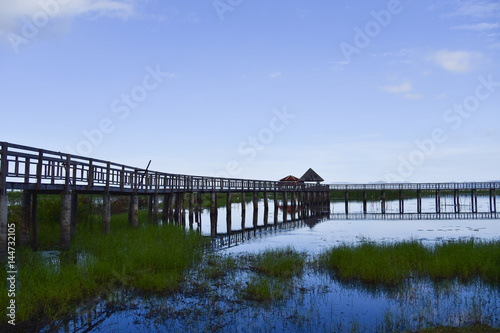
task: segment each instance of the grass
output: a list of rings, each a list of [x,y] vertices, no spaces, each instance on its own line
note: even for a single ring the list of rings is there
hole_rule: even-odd
[[[440,326],[416,331],[416,333],[500,333],[500,328],[493,328],[487,325],[476,325],[469,327],[462,328],[454,327],[450,327]]]
[[[409,278],[429,277],[436,280],[457,278],[465,282],[477,277],[493,284],[498,284],[500,280],[500,241],[484,242],[470,239],[464,240],[452,241],[436,244],[434,248],[426,247],[416,240],[394,243],[376,244],[369,242],[354,246],[344,245],[325,251],[319,258],[318,262],[321,267],[333,270],[341,280],[355,280],[371,284],[382,284],[388,286],[394,286]]]
[[[306,254],[297,251],[290,247],[280,249],[273,249],[267,250],[255,256],[251,260],[251,268],[257,272],[268,276],[286,279],[299,275],[303,270],[305,262]]]
[[[262,302],[267,302],[279,300],[284,297],[284,289],[282,284],[277,279],[271,278],[267,276],[253,276],[243,289],[242,296],[244,299],[253,301]]]
[[[29,249],[19,249],[17,255],[18,273],[18,291],[16,297],[18,322],[34,322],[48,318],[55,320],[63,317],[83,301],[108,296],[121,289],[135,290],[148,293],[166,294],[178,291],[188,269],[200,260],[206,241],[199,235],[179,228],[172,225],[156,226],[145,224],[146,212],[141,212],[141,226],[135,230],[128,225],[128,218],[126,214],[113,215],[111,223],[113,231],[107,235],[101,233],[99,224],[87,224],[79,225],[78,235],[72,240],[72,249],[55,256],[54,260],[49,263],[41,257],[40,253],[33,252]],[[2,305],[7,304],[6,292],[0,294]],[[2,271],[0,278],[6,280],[6,271]],[[6,321],[6,316],[1,323]]]

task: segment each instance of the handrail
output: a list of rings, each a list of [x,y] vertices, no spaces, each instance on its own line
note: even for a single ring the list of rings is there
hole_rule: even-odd
[[[21,184],[29,186],[35,186],[38,191],[44,186],[61,187],[65,190],[79,186],[85,187],[87,191],[103,190],[108,191],[112,190],[127,191],[134,191],[152,193],[169,192],[173,190],[196,191],[221,191],[245,189],[251,191],[266,189],[308,191],[317,190],[328,191],[328,185],[305,184],[290,184],[277,181],[213,177],[167,173],[134,167],[103,160],[58,152],[4,142],[0,142],[6,154],[2,158],[2,172],[5,172],[3,187],[7,184]]]

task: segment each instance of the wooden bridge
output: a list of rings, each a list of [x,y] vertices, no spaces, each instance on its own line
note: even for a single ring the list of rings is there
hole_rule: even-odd
[[[492,214],[496,217],[497,209],[496,192],[500,187],[500,182],[465,182],[463,183],[454,182],[450,183],[388,183],[366,184],[336,184],[330,185],[330,190],[344,193],[345,203],[345,214],[349,214],[349,209],[348,204],[350,192],[362,192],[363,209],[363,213],[367,213],[367,194],[370,190],[380,192],[381,210],[382,215],[386,213],[386,195],[388,191],[398,191],[399,213],[404,215],[405,211],[404,203],[405,201],[405,192],[412,191],[416,191],[417,209],[416,214],[422,214],[422,199],[423,193],[434,196],[435,202],[435,209],[436,214],[441,214],[441,197],[442,193],[453,193],[454,203],[454,214],[461,213],[460,196],[466,193],[470,193],[471,212],[477,214],[478,212],[478,191],[489,192],[489,211],[481,213]]]
[[[5,257],[8,241],[12,233],[8,226],[8,200],[7,191],[22,190],[22,222],[19,233],[21,245],[31,244],[36,249],[38,245],[37,236],[37,194],[61,194],[61,249],[69,248],[71,235],[76,234],[78,194],[102,194],[103,211],[102,216],[103,233],[110,233],[111,205],[111,195],[129,196],[129,221],[132,226],[138,227],[138,196],[148,196],[151,220],[158,225],[160,219],[159,206],[160,196],[162,196],[163,208],[161,214],[161,220],[166,222],[175,221],[185,222],[187,203],[191,220],[194,210],[201,212],[201,193],[210,193],[211,201],[210,214],[211,236],[217,236],[217,194],[226,194],[227,224],[228,234],[222,235],[231,241],[231,198],[235,192],[244,199],[246,193],[253,193],[254,217],[257,210],[258,193],[263,193],[264,209],[268,211],[268,198],[273,197],[276,217],[278,208],[282,206],[285,222],[287,211],[291,208],[293,212],[300,210],[300,216],[305,217],[330,209],[330,191],[342,192],[345,200],[345,216],[349,214],[349,193],[358,193],[362,195],[363,213],[367,213],[367,194],[375,191],[380,193],[381,209],[380,213],[388,218],[393,215],[386,215],[386,192],[397,190],[399,202],[399,214],[413,214],[404,211],[405,192],[416,191],[417,209],[415,218],[422,218],[422,194],[434,196],[436,204],[436,214],[441,214],[441,194],[452,191],[454,198],[454,215],[461,213],[460,196],[466,193],[470,196],[472,214],[497,218],[496,192],[500,187],[500,182],[441,183],[359,184],[340,184],[326,185],[260,180],[253,180],[174,174],[149,170],[149,165],[145,168],[138,168],[97,159],[67,154],[4,142],[0,142],[0,258]],[[489,191],[489,212],[478,212],[477,192]],[[245,215],[245,201],[242,200],[242,215]],[[188,203],[186,194],[190,194]]]
[[[138,195],[146,195],[150,198],[153,223],[159,223],[159,195],[163,196],[162,219],[166,221],[185,218],[186,194],[190,193],[189,209],[190,213],[196,208],[201,211],[201,193],[211,193],[211,235],[217,235],[217,193],[227,194],[228,224],[230,226],[231,194],[235,192],[241,194],[243,199],[246,193],[253,193],[254,209],[257,210],[258,193],[263,191],[266,210],[268,194],[273,194],[276,209],[279,205],[277,197],[282,196],[282,205],[286,214],[289,196],[293,205],[308,209],[320,204],[329,204],[329,185],[294,183],[286,183],[277,181],[253,180],[173,174],[149,170],[149,165],[145,169],[133,167],[102,160],[67,154],[4,142],[0,142],[1,146],[0,157],[0,257],[4,257],[7,246],[8,232],[8,200],[7,191],[16,190],[23,190],[22,207],[23,216],[19,239],[23,245],[31,243],[37,249],[37,194],[58,194],[62,196],[61,205],[61,248],[69,248],[71,235],[76,233],[77,194],[103,194],[103,232],[110,233],[111,203],[111,195],[130,195],[129,220],[132,226],[138,226]],[[241,208],[245,209],[244,199]]]

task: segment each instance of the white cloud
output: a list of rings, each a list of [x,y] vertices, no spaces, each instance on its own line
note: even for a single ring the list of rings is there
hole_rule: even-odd
[[[399,85],[395,85],[383,86],[379,87],[380,89],[381,90],[387,92],[396,94],[405,93],[410,93],[413,89],[412,85],[410,82],[406,81]]]
[[[483,58],[483,54],[479,52],[457,51],[439,50],[432,57],[435,63],[444,69],[451,72],[462,73],[470,71],[475,63],[479,60]]]
[[[457,1],[457,9],[452,13],[448,16],[465,16],[482,19],[482,18],[495,17],[500,17],[500,4],[498,1],[478,0],[465,0],[463,1]]]
[[[484,23],[480,23],[471,25],[464,25],[453,27],[453,29],[458,30],[465,30],[478,31],[482,31],[494,29],[500,27],[499,23],[490,23],[482,22]]]
[[[381,86],[378,88],[382,91],[383,91],[394,94],[399,95],[406,99],[418,99],[422,98],[422,96],[414,91],[413,86],[410,81],[405,81],[399,85],[395,85]]]
[[[132,16],[135,12],[136,0],[47,0],[43,1],[37,0],[20,0],[12,1],[0,0],[0,35],[11,32],[14,32],[24,23],[20,20],[23,18],[37,25],[38,20],[47,24],[47,20],[59,19],[68,20],[80,15],[89,14],[96,16],[107,16],[125,18]]]
[[[269,77],[273,79],[277,78],[282,76],[282,73],[280,72],[276,72],[269,74]]]

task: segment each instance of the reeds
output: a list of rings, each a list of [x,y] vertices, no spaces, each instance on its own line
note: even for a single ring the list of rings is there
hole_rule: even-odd
[[[199,235],[172,225],[155,226],[142,223],[138,229],[130,228],[126,214],[112,216],[112,232],[106,235],[101,233],[99,226],[81,225],[76,236],[73,240],[71,249],[64,252],[56,252],[48,259],[28,249],[20,249],[18,253],[18,278],[19,284],[16,300],[18,308],[17,317],[19,322],[33,321],[42,318],[56,319],[66,315],[82,301],[105,297],[123,289],[163,294],[177,291],[188,269],[201,258],[206,241]],[[2,304],[6,301],[2,292]],[[4,280],[5,270],[0,276]],[[146,221],[144,215],[141,220]]]
[[[477,277],[493,284],[498,284],[500,280],[500,241],[485,242],[473,239],[441,242],[432,247],[425,246],[420,242],[415,240],[392,243],[376,243],[367,242],[357,245],[344,245],[325,251],[318,259],[320,267],[332,269],[341,280],[355,280],[371,284],[396,285],[409,278],[428,277],[435,280],[457,278],[465,282]]]

